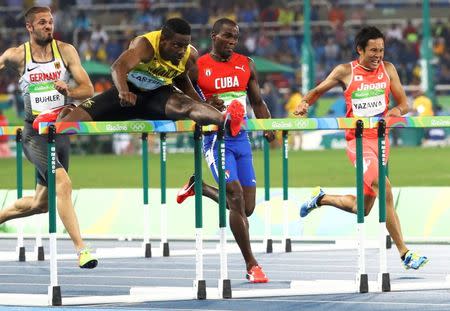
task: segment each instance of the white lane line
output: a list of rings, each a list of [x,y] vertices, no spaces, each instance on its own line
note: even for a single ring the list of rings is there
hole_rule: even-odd
[[[336,271],[328,271],[327,269],[335,268],[340,269],[345,268],[341,266],[319,266],[323,269],[319,271],[302,268],[298,270],[294,269],[275,269],[274,266],[278,266],[287,267],[284,265],[267,265],[263,264],[264,269],[273,273],[293,273],[286,270],[295,271],[294,273],[311,275],[312,274],[316,274],[321,275],[325,274],[350,275],[355,274],[357,270]],[[135,267],[131,268],[127,267],[97,267],[94,272],[103,271],[146,271],[150,272],[155,271],[159,272],[168,271],[194,272],[195,268],[193,264],[191,268],[166,268],[162,267],[148,268]],[[398,271],[396,272],[390,272],[391,278],[397,278],[405,277],[422,279],[428,277],[430,278],[445,279],[445,271],[438,271],[435,273],[424,272],[420,271],[416,272],[408,271]],[[20,265],[10,266],[0,266],[0,270],[4,271],[8,268],[13,268],[23,272],[24,267]],[[241,267],[242,263],[238,265],[228,265],[231,269],[228,271],[235,273],[242,273],[243,269],[239,268],[234,270],[233,267]],[[73,271],[81,271],[78,267],[60,267],[60,271],[65,270],[69,273]],[[213,273],[217,271],[217,265],[209,265],[212,269],[204,269],[205,272]],[[27,271],[37,269],[42,270],[42,267],[38,266],[26,266]],[[13,273],[0,274],[5,276],[12,275],[21,275],[23,274],[11,272]],[[41,275],[43,274],[32,274],[28,273],[27,276]],[[92,277],[92,274],[87,274],[86,277]],[[293,266],[293,268],[299,267],[301,266]],[[356,268],[354,267],[346,267],[349,268]]]
[[[91,287],[98,287],[100,286],[105,287],[118,288],[122,288],[129,289],[130,286],[118,285],[98,284],[100,285],[86,284],[59,284],[62,286],[72,286]],[[32,283],[30,284],[29,282],[25,283],[17,282],[12,283],[10,282],[1,282],[0,285],[12,285],[17,286],[15,285],[26,286],[44,286],[48,287],[50,283]],[[4,293],[0,293],[0,295],[2,294]]]
[[[288,299],[278,299],[262,298],[254,299],[242,298],[238,299],[244,301],[254,301],[263,302],[261,301],[268,302],[290,302],[313,303],[315,304],[320,303],[346,304],[350,304],[385,305],[408,306],[441,307],[450,307],[450,304],[444,303],[439,303],[407,302],[399,302],[377,301],[349,301],[327,300],[318,300]]]

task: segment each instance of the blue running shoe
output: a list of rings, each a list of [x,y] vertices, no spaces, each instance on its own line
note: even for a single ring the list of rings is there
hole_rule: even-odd
[[[319,207],[317,204],[318,200],[320,200],[325,194],[321,187],[319,186],[315,188],[314,188],[312,192],[311,199],[302,204],[300,208],[300,216],[303,217],[307,216],[314,209]]]
[[[405,258],[403,261],[403,265],[405,269],[414,269],[416,270],[422,267],[428,262],[428,258],[426,256],[422,256],[418,254],[411,251],[408,251],[405,256]]]

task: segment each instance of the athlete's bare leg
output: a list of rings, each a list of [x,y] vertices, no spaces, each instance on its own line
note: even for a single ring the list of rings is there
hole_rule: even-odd
[[[48,211],[47,196],[47,187],[37,184],[34,197],[30,196],[24,197],[17,200],[11,205],[7,208],[0,211],[0,224],[12,219],[19,218],[41,213],[45,213]]]
[[[226,184],[227,194],[227,207],[230,211],[230,227],[246,263],[247,270],[250,270],[254,266],[258,264],[251,249],[249,233],[249,226],[248,217],[253,213],[255,206],[255,199],[256,187],[242,187],[238,181],[234,181]],[[219,202],[219,193],[218,188],[209,185],[203,182],[202,190],[202,194],[216,202]]]
[[[243,192],[244,193],[245,209],[246,216],[249,217],[253,214],[255,207],[256,190],[256,186],[242,186]]]
[[[389,233],[396,245],[401,256],[403,256],[408,250],[404,242],[402,234],[400,221],[394,207],[394,203],[391,185],[388,178],[386,178],[386,227]],[[352,195],[331,195],[325,194],[320,201],[320,205],[330,205],[351,213],[357,213],[357,206],[356,197]],[[365,195],[364,197],[365,217],[369,214],[372,208],[376,198],[375,196],[371,196]],[[378,184],[374,183],[372,186],[375,192],[378,192]]]
[[[72,186],[71,181],[66,171],[62,168],[58,168],[56,171],[56,185],[57,205],[59,216],[65,227],[74,244],[77,251],[85,247],[84,243],[81,237],[78,220],[72,203]]]
[[[233,181],[226,184],[227,195],[227,199],[230,211],[229,218],[231,230],[245,260],[247,269],[249,270],[258,263],[255,258],[251,249],[249,233],[249,226],[245,208],[245,201],[242,187],[238,181]]]
[[[63,168],[58,168],[56,171],[56,190],[58,214],[71,238],[77,251],[85,247],[83,240],[81,238],[78,221],[72,203],[72,196],[71,198],[72,189],[71,182],[67,173]],[[36,214],[48,212],[48,188],[42,185],[37,184],[34,197],[26,197],[16,200],[11,206],[0,212],[0,223],[16,218],[24,217]]]
[[[73,108],[70,112],[66,113],[62,113],[64,112],[64,109],[61,113],[58,118],[58,121],[65,122],[75,122],[88,121],[92,121],[92,118],[85,110],[78,106],[78,107]]]
[[[224,117],[219,110],[210,105],[198,102],[186,95],[181,93],[173,93],[169,98],[167,102],[165,111],[166,115],[169,119],[174,120],[190,119],[201,125],[215,124],[216,125],[222,125],[224,121]]]

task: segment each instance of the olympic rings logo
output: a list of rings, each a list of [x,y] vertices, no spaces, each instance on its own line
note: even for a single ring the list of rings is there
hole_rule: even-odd
[[[297,128],[306,128],[308,125],[308,121],[303,119],[301,119],[297,121],[296,124]]]
[[[145,129],[146,125],[145,123],[135,123],[131,125],[131,129],[136,132],[141,132]]]

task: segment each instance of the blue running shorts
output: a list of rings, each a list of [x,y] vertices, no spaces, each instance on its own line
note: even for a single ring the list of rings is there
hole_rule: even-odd
[[[225,137],[225,177],[227,183],[238,180],[242,186],[256,187],[256,179],[253,164],[253,159],[250,142],[247,134],[245,131],[241,131],[237,137]],[[216,134],[204,136],[203,145],[203,150],[205,158],[216,181],[218,184],[218,146]]]

